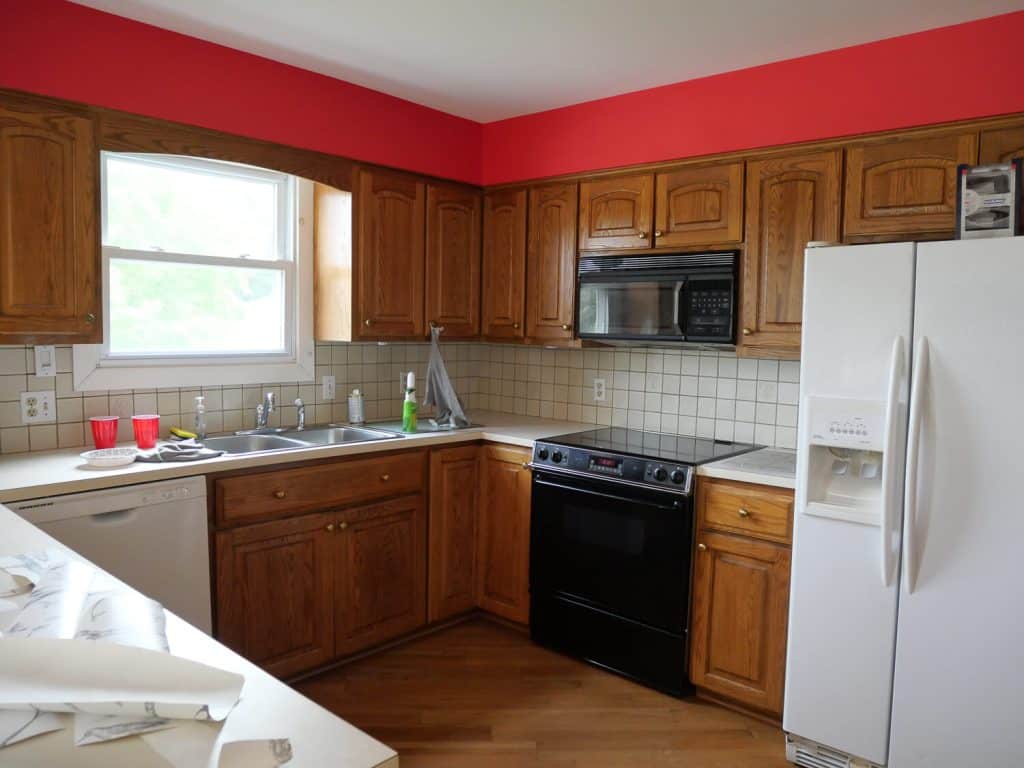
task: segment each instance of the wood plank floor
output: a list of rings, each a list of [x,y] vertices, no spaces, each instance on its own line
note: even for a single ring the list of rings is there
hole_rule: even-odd
[[[654,768],[785,768],[782,731],[755,720],[694,699],[679,701],[534,645],[523,634],[480,618],[299,683],[296,687],[304,694],[398,751],[402,768],[523,768],[620,768],[639,766]]]

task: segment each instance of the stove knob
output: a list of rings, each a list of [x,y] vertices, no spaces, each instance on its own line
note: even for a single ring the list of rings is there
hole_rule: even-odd
[[[661,482],[665,480],[668,476],[666,470],[662,467],[657,467],[654,471],[653,475],[655,480]]]
[[[563,454],[559,451],[555,450],[552,454],[551,458],[553,462],[557,464],[561,462],[563,458]]]
[[[673,483],[678,485],[683,483],[685,479],[685,473],[678,469],[672,471],[670,478]]]
[[[538,458],[541,460],[547,460],[549,456],[549,451],[545,448],[541,448],[538,452]]]

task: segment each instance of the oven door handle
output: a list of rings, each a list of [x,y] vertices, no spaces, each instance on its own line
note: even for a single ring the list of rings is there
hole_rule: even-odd
[[[670,506],[659,504],[643,499],[626,497],[601,491],[596,491],[572,485],[548,482],[538,478],[533,481],[539,486],[576,493],[580,493],[632,504],[638,504],[664,511],[677,511],[682,508],[681,502],[675,500]]]

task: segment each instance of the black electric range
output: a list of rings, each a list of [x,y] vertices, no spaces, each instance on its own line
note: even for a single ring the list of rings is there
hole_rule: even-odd
[[[542,440],[535,445],[533,459],[530,578],[532,639],[540,643],[678,697],[693,692],[687,676],[689,610],[694,531],[693,486],[696,465],[756,450],[754,445],[609,427]]]

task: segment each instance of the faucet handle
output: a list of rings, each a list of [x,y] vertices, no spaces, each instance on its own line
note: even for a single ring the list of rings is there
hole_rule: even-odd
[[[274,411],[275,405],[275,396],[274,392],[269,391],[265,393],[265,409],[268,414]]]
[[[264,407],[261,403],[256,406],[256,428],[258,429],[264,427]]]
[[[294,405],[297,410],[297,430],[304,430],[305,414],[305,407],[301,398],[296,398],[294,401]]]

